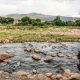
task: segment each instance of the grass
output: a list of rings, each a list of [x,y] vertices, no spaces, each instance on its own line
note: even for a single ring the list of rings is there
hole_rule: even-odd
[[[58,41],[70,41],[71,42],[76,41],[80,41],[80,35],[78,34],[79,35],[73,34],[66,34],[69,33],[72,31],[74,31],[72,30],[76,28],[62,27],[54,27],[56,26],[52,27],[46,27],[42,28],[38,27],[26,26],[0,26],[0,41],[2,41],[3,39],[3,41],[7,39],[13,42],[19,42],[34,41],[39,41],[37,42],[45,41],[49,41],[53,42]],[[63,34],[61,34],[57,33],[59,32]],[[79,28],[78,30],[80,30]]]

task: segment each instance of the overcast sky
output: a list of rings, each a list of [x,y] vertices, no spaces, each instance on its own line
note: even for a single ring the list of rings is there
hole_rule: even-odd
[[[4,15],[17,13],[21,13],[25,14],[26,13],[30,13],[34,12],[50,15],[54,15],[69,16],[73,16],[80,17],[80,0],[0,0],[0,15]]]

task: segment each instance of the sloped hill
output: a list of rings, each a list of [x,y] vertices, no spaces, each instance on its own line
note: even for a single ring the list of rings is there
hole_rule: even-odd
[[[11,17],[15,19],[20,19],[25,16],[27,16],[33,19],[35,19],[39,18],[39,19],[48,21],[55,20],[53,19],[57,16],[47,15],[36,13],[31,13],[27,14],[10,14],[5,17]],[[61,20],[65,21],[70,20],[80,20],[80,18],[78,17],[69,17],[61,16]]]

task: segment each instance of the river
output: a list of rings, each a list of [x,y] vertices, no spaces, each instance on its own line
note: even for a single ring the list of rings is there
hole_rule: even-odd
[[[31,72],[34,69],[38,70],[40,72],[54,72],[58,70],[60,66],[61,67],[68,69],[69,69],[75,72],[79,72],[78,71],[76,64],[77,57],[76,56],[78,53],[79,48],[80,50],[80,43],[78,42],[60,42],[56,43],[40,42],[25,42],[23,43],[12,43],[4,44],[0,44],[0,52],[5,52],[9,53],[12,57],[9,60],[9,64],[0,63],[0,70],[2,70],[10,72],[16,70],[22,70]],[[37,61],[33,59],[32,60],[32,56],[35,52],[33,51],[29,52],[24,50],[24,48],[29,48],[33,49],[37,48],[39,49],[41,53],[40,54],[42,58],[40,59],[42,60]],[[60,52],[64,53],[64,57],[61,57],[55,56],[52,61],[48,63],[44,62],[44,59],[46,55],[50,55],[50,56],[55,55]],[[70,58],[65,57],[67,56],[65,55],[70,54]]]

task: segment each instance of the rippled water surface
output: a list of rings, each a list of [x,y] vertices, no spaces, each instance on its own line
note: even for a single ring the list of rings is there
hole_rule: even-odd
[[[59,67],[63,67],[69,69],[71,69],[73,71],[78,72],[76,64],[76,60],[77,60],[76,56],[78,53],[79,48],[80,50],[80,43],[78,42],[63,42],[55,43],[39,42],[27,42],[23,43],[16,43],[4,44],[0,44],[0,51],[3,52],[7,52],[11,55],[13,56],[9,59],[9,64],[6,64],[0,63],[0,69],[6,71],[21,70],[30,71],[30,73],[33,69],[37,69],[39,71],[44,72],[48,72],[57,71],[55,70],[59,69]],[[28,47],[33,49],[37,48],[39,49],[41,53],[40,54],[42,57],[40,61],[36,61],[32,59],[32,56],[35,52],[34,51],[30,52],[24,51],[24,48],[28,48]],[[54,57],[54,60],[49,63],[44,62],[44,59],[46,55],[54,55],[58,53],[59,52],[60,52],[64,53],[64,57],[57,57],[59,56]],[[70,54],[71,56],[71,58],[70,59],[66,58],[66,54]]]

